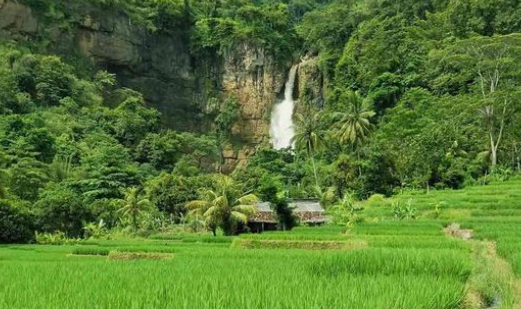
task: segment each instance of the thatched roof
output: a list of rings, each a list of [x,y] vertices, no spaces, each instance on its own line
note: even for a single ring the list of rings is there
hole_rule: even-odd
[[[295,213],[302,212],[311,212],[324,213],[324,210],[318,201],[319,200],[302,199],[298,200],[291,200],[290,205],[294,207],[294,211]]]
[[[293,214],[297,217],[299,221],[306,223],[322,223],[327,221],[325,215],[325,211],[317,200],[306,199],[302,199],[298,200],[291,200],[290,205],[293,209]],[[257,214],[250,218],[250,221],[253,222],[276,223],[277,221],[276,216],[274,212],[271,208],[269,202],[258,202],[256,206],[257,208]]]

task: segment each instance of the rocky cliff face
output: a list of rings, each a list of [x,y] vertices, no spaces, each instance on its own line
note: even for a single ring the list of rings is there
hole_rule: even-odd
[[[229,95],[234,96],[240,103],[240,119],[234,126],[232,130],[233,136],[239,139],[243,146],[237,148],[232,145],[225,150],[224,157],[228,167],[244,164],[246,158],[253,153],[258,145],[269,143],[269,132],[270,112],[277,99],[277,95],[283,91],[285,76],[285,70],[277,66],[273,57],[267,56],[262,48],[253,48],[244,44],[225,55],[222,83],[224,91]]]
[[[318,58],[314,57],[304,57],[302,60],[298,68],[297,79],[297,86],[298,96],[301,101],[305,100],[318,107],[322,107],[324,99],[324,77],[318,63]]]
[[[146,100],[161,111],[166,125],[174,129],[196,131],[206,131],[211,121],[206,100],[209,87],[214,87],[214,93],[221,93],[225,96],[234,96],[240,104],[240,118],[233,128],[234,145],[227,148],[224,155],[230,169],[244,161],[258,145],[269,141],[269,119],[270,111],[284,85],[285,70],[279,68],[272,57],[266,55],[264,50],[243,44],[235,48],[212,63],[195,58],[190,53],[187,29],[180,29],[164,33],[151,33],[142,26],[135,24],[124,12],[92,5],[79,1],[63,1],[65,15],[49,17],[49,12],[43,13],[22,1],[0,0],[0,37],[22,41],[49,41],[47,51],[59,54],[66,58],[72,55],[78,55],[97,66],[117,74],[119,84],[143,92]]]
[[[32,9],[28,7],[13,1],[0,0],[0,37],[15,38],[21,38],[36,34],[38,27],[38,21],[33,15]]]
[[[33,9],[29,6],[12,0],[0,0],[0,38],[33,41],[49,41],[47,50],[68,58],[72,55],[79,55],[88,59],[97,66],[117,74],[119,84],[142,92],[148,101],[162,112],[167,125],[174,128],[194,130],[202,126],[204,115],[199,111],[197,98],[198,82],[187,42],[186,34],[181,31],[169,35],[149,33],[143,26],[135,25],[127,15],[120,11],[94,6],[77,1],[64,1],[65,15],[49,17],[49,13]]]

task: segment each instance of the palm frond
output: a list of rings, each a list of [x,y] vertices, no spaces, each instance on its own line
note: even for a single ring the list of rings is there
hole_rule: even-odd
[[[213,204],[219,207],[228,207],[229,205],[227,197],[224,195],[217,197],[213,202]]]
[[[142,199],[138,201],[137,204],[143,208],[146,208],[150,206],[151,204],[150,200],[146,199]]]
[[[249,205],[237,205],[232,208],[233,211],[242,213],[246,215],[250,216],[256,213],[257,212],[257,208],[255,206]]]
[[[206,208],[208,208],[210,204],[209,202],[202,200],[196,200],[186,203],[186,205],[187,209],[192,210]]]
[[[239,222],[245,224],[249,223],[248,222],[248,217],[244,214],[239,212],[233,211],[231,213],[231,217],[234,221]]]
[[[257,203],[258,201],[258,197],[254,194],[248,194],[237,199],[237,203],[239,204],[248,205],[252,205]]]
[[[209,208],[204,212],[203,216],[207,218],[211,218],[212,217],[213,219],[213,215],[218,211],[218,208],[215,206],[213,206]]]

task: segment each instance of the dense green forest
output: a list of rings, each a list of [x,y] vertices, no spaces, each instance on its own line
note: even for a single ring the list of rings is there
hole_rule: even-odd
[[[280,0],[75,0],[108,9],[117,8],[150,33],[181,33],[194,58],[209,60],[223,56],[241,44],[260,47],[284,68],[304,57],[316,57],[323,77],[323,97],[317,99],[305,91],[299,94],[298,113],[295,117],[295,150],[274,150],[267,144],[260,147],[247,163],[225,176],[221,175],[223,145],[230,142],[237,111],[237,101],[223,94],[216,95],[219,107],[212,115],[212,125],[194,133],[170,130],[164,125],[160,112],[148,105],[141,93],[121,86],[110,68],[101,71],[80,57],[54,54],[44,32],[32,40],[2,39],[0,50],[0,242],[31,241],[37,233],[62,232],[71,237],[81,237],[99,228],[146,234],[182,222],[207,225],[211,230],[221,225],[227,234],[243,221],[256,197],[273,203],[283,222],[287,198],[319,197],[325,207],[349,194],[361,200],[377,193],[387,195],[410,189],[460,188],[468,184],[506,177],[521,170],[521,2],[513,0]],[[187,210],[212,203],[210,193],[225,196],[231,208],[238,207],[225,222],[205,222],[197,212]],[[22,0],[25,4],[61,28],[69,27],[64,1]]]

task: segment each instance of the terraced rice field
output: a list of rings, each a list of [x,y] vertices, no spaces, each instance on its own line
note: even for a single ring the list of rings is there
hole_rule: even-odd
[[[411,200],[418,210],[419,220],[394,221],[390,202],[367,206],[366,222],[348,231],[343,227],[329,226],[314,228],[301,227],[289,232],[272,232],[259,235],[244,235],[233,238],[186,235],[158,235],[150,239],[88,241],[74,246],[49,246],[27,245],[0,247],[0,309],[112,309],[179,308],[196,309],[223,308],[268,309],[318,308],[395,309],[520,308],[516,274],[521,277],[521,216],[517,216],[521,209],[521,180],[515,180],[457,191],[435,191],[428,194],[410,193],[399,196],[395,200]],[[454,221],[474,231],[474,240],[468,241],[448,236],[443,228]],[[434,204],[444,203],[443,209],[434,217]],[[144,254],[138,258],[125,258],[131,253]],[[111,254],[121,258],[107,258]],[[147,258],[156,254],[161,258]]]

